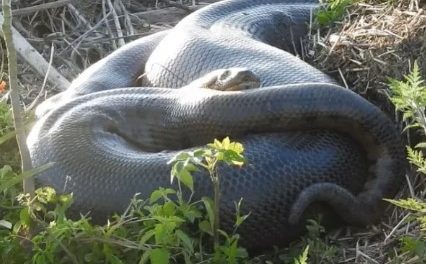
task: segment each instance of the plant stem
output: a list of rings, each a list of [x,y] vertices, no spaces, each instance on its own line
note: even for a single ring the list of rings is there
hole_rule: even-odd
[[[21,166],[22,172],[24,172],[32,169],[32,165],[29,152],[25,142],[26,138],[25,128],[19,96],[17,78],[17,60],[16,51],[13,42],[11,27],[11,13],[10,0],[2,0],[2,5],[4,20],[2,27],[7,50],[8,62],[9,80],[10,96],[12,108],[12,112],[17,142],[21,158]],[[35,190],[34,179],[31,177],[23,180],[23,188],[25,193],[29,193],[32,198]]]
[[[214,241],[214,248],[217,248],[219,245],[219,235],[218,231],[220,227],[220,217],[219,212],[220,212],[219,208],[220,204],[220,183],[219,176],[216,170],[216,168],[214,168],[213,175],[212,175],[214,191],[214,227],[213,231]]]

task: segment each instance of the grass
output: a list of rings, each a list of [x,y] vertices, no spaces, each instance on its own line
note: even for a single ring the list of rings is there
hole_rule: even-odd
[[[377,105],[398,123],[402,122],[402,115],[395,114],[395,107],[389,96],[392,84],[400,83],[401,92],[409,94],[413,85],[403,76],[417,74],[418,78],[426,76],[426,63],[424,33],[426,22],[424,1],[396,1],[362,0],[348,6],[342,19],[326,26],[313,30],[305,44],[304,58],[316,67],[333,76],[344,86],[355,91]],[[344,230],[338,230],[331,234],[333,244],[337,249],[337,262],[348,263],[424,263],[420,254],[412,254],[405,249],[411,248],[419,252],[423,248],[420,228],[416,219],[411,216],[415,213],[395,206],[389,206],[380,224],[361,230],[354,228],[348,228]],[[424,177],[414,166],[408,173],[406,181],[397,197],[402,198],[409,197],[418,201],[424,201],[424,191],[426,187]],[[407,138],[407,145],[413,146],[425,140],[423,132],[412,127],[400,136]],[[413,61],[418,61],[415,69]],[[411,93],[417,100],[421,98]],[[414,149],[419,153],[423,149]],[[412,160],[421,161],[418,157]],[[406,109],[400,109],[403,113]],[[391,76],[393,81],[388,80]]]

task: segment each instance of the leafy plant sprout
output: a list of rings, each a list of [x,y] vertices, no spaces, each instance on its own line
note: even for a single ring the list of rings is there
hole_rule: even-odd
[[[193,192],[193,178],[191,173],[197,170],[197,167],[203,168],[208,171],[213,187],[214,198],[213,202],[204,196],[203,201],[207,210],[213,234],[214,246],[218,248],[219,242],[220,216],[219,208],[220,202],[220,176],[217,171],[218,164],[222,162],[228,165],[242,166],[246,160],[242,154],[244,150],[242,144],[230,141],[229,137],[227,137],[221,141],[215,139],[213,143],[208,144],[206,148],[198,149],[188,152],[183,152],[178,154],[170,161],[173,165],[171,172],[171,182],[175,177],[179,180],[178,184],[183,183]],[[237,214],[237,226],[241,224],[248,215],[238,218],[239,214]],[[236,206],[238,213],[241,201]]]

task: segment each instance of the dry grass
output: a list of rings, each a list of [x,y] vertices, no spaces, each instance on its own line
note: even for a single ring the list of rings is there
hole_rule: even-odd
[[[138,1],[123,0],[119,1],[104,0],[88,1],[81,0],[65,1],[60,7],[36,9],[31,7],[38,5],[44,6],[47,1],[33,1],[25,0],[15,2],[11,9],[17,10],[13,20],[13,25],[48,62],[53,48],[53,66],[65,77],[69,80],[73,79],[87,67],[126,43],[138,38],[172,27],[181,19],[192,11],[214,1],[208,0],[200,1],[196,6],[192,6],[192,0],[185,0],[182,4],[173,2],[152,0]],[[38,95],[44,76],[39,76],[26,63],[19,64],[20,70],[19,79],[22,83],[22,94],[28,104]],[[47,94],[43,94],[43,97],[60,91],[51,85],[46,88]]]
[[[374,0],[368,0],[361,3],[353,4],[348,10],[343,20],[328,28],[317,29],[312,32],[306,42],[304,55],[306,60],[315,66],[332,75],[344,85],[362,95],[379,106],[391,116],[396,116],[398,123],[398,115],[394,115],[394,109],[388,99],[387,92],[388,77],[400,79],[410,71],[415,60],[419,63],[422,76],[426,76],[426,16],[425,3],[420,0],[387,2]],[[426,263],[426,260],[408,257],[398,251],[401,236],[405,235],[419,237],[419,226],[412,222],[407,222],[407,211],[391,206],[380,224],[369,228],[356,231],[352,228],[346,228],[345,232],[338,230],[334,236],[334,242],[338,248],[339,263]],[[406,184],[399,193],[397,197],[425,199],[426,187],[424,176],[411,171],[406,177]]]
[[[304,58],[317,67],[333,75],[345,85],[373,101],[393,116],[393,110],[386,96],[387,77],[400,78],[410,70],[414,60],[418,60],[423,76],[426,76],[426,9],[420,0],[411,1],[398,1],[393,5],[376,1],[365,1],[361,4],[354,4],[348,11],[343,21],[336,24],[330,28],[313,31],[305,45]],[[14,25],[47,60],[53,47],[54,51],[53,65],[66,77],[71,80],[92,63],[128,41],[175,25],[188,11],[181,7],[176,7],[155,11],[155,6],[162,8],[167,6],[154,0],[141,2],[125,0],[117,1],[115,5],[109,5],[109,0],[87,1],[80,0],[60,7],[47,9],[22,15],[14,18]],[[363,229],[343,228],[328,234],[328,241],[337,247],[338,263],[424,263],[423,260],[407,258],[396,251],[400,236],[406,234],[417,235],[419,231],[416,224],[404,221],[408,213],[391,206],[381,224]],[[22,83],[23,94],[29,104],[39,93],[43,78],[34,73],[27,65],[21,63],[19,79]],[[425,198],[426,183],[424,177],[411,173],[407,178],[407,182],[397,197],[410,197]],[[15,9],[42,3],[42,1],[18,1],[19,6],[15,5]],[[56,88],[51,86],[47,90],[53,94]]]
[[[414,0],[394,1],[398,4],[390,4],[386,2],[375,0],[368,0],[361,3],[355,4],[350,8],[342,21],[327,29],[316,30],[311,35],[305,52],[307,60],[317,67],[333,75],[345,85],[378,104],[388,111],[392,109],[387,102],[387,98],[382,94],[387,87],[387,77],[399,79],[410,70],[414,60],[418,61],[422,74],[426,77],[426,12],[420,0]]]

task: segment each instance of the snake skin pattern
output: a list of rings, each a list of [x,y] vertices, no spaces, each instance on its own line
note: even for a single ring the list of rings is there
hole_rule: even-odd
[[[27,140],[34,166],[55,162],[54,166],[38,175],[37,184],[53,186],[58,192],[73,192],[75,201],[72,207],[73,212],[90,212],[95,219],[103,219],[111,213],[124,211],[135,192],[144,198],[159,186],[170,187],[170,166],[166,163],[180,150],[201,146],[217,138],[228,136],[243,143],[248,164],[242,168],[220,168],[222,180],[221,216],[223,229],[232,231],[235,211],[233,203],[243,197],[243,213],[252,213],[239,230],[244,245],[250,249],[261,249],[286,243],[298,236],[303,229],[305,214],[323,207],[330,209],[348,224],[363,225],[377,221],[380,215],[383,197],[393,197],[404,176],[404,154],[399,132],[391,120],[375,106],[349,90],[339,86],[327,75],[305,63],[289,52],[299,52],[298,41],[307,31],[306,23],[317,5],[314,1],[270,0],[228,0],[210,5],[186,17],[173,29],[142,38],[124,46],[84,71],[72,84],[68,90],[53,97],[40,105],[36,112],[39,117]],[[262,88],[251,90],[225,92],[194,87],[190,83],[213,70],[244,66],[260,78]],[[195,175],[195,199],[212,193],[210,178],[204,173],[200,172]],[[129,88],[142,73],[145,87]]]

